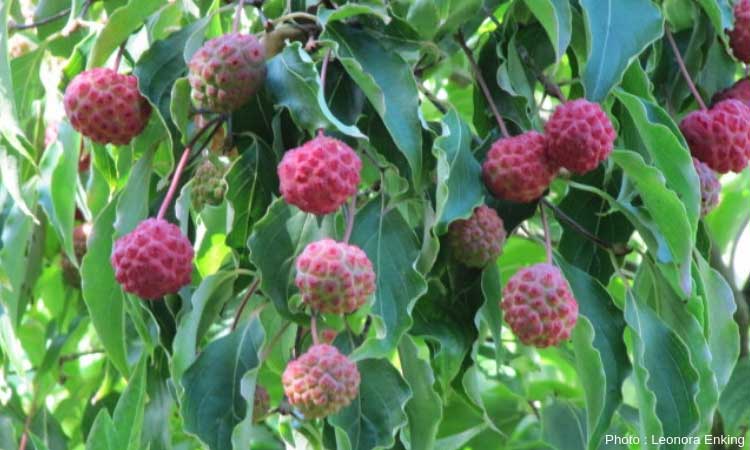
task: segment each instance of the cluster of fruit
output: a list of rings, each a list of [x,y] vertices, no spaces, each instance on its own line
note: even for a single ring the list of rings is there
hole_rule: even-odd
[[[594,169],[612,153],[617,132],[599,104],[580,99],[561,103],[547,123],[543,134],[533,130],[494,142],[482,167],[482,177],[489,191],[499,199],[529,204],[543,196],[561,169],[581,175]],[[356,152],[343,142],[320,133],[299,147],[286,152],[277,168],[283,200],[305,212],[317,215],[331,214],[350,201],[349,220],[353,220],[362,163]],[[696,111],[685,117],[680,126],[690,146],[701,185],[703,214],[717,203],[720,186],[714,172],[742,171],[750,159],[750,80],[746,79],[718,95],[711,109]],[[172,294],[191,282],[194,253],[192,244],[177,226],[166,221],[160,216],[146,219],[115,242],[111,260],[117,281],[125,291],[150,301]],[[97,143],[125,145],[144,130],[152,112],[150,104],[138,91],[137,77],[98,67],[77,75],[65,90],[64,105],[68,120],[77,131]],[[347,242],[349,232],[342,242],[327,238],[309,243],[297,257],[295,284],[314,321],[319,314],[351,314],[366,304],[376,290],[376,275],[365,251]],[[199,111],[226,115],[246,104],[260,88],[266,76],[265,50],[255,36],[233,33],[207,41],[188,63],[192,102]],[[549,261],[519,270],[506,284],[500,306],[512,331],[527,345],[546,348],[568,339],[578,317],[578,305],[562,272]],[[333,414],[352,402],[358,395],[360,376],[357,365],[330,343],[333,337],[326,334],[321,344],[313,326],[313,344],[304,354],[289,362],[282,376],[283,390],[290,404],[308,418],[318,418]],[[494,209],[481,204],[468,219],[452,222],[446,239],[454,257],[467,266],[480,269],[496,262],[507,237],[503,222]],[[223,169],[207,158],[199,167],[193,180],[193,201],[196,209],[220,202],[225,192]],[[735,56],[750,62],[750,0],[741,0],[735,12],[747,27],[737,27],[731,35]],[[75,254],[80,263],[91,228],[86,224],[74,230]],[[255,420],[264,417],[268,410],[268,393],[258,385],[255,398]],[[65,259],[62,267],[71,284],[80,285],[76,265]]]

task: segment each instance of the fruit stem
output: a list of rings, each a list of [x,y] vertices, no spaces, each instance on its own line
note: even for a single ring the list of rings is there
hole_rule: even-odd
[[[348,206],[347,223],[343,240],[345,243],[349,242],[353,229],[354,222],[356,215],[356,206],[357,194],[355,193],[351,198],[350,202]]]
[[[541,201],[543,205],[551,210],[557,219],[567,224],[575,231],[601,248],[607,251],[612,251],[617,257],[628,255],[632,250],[624,244],[621,249],[619,244],[617,246],[599,238],[586,229],[563,211],[557,206],[545,198],[544,197]]]
[[[163,219],[167,209],[174,195],[182,173],[183,172],[192,149],[203,134],[212,126],[214,127],[200,148],[201,149],[208,143],[221,126],[224,120],[224,116],[220,116],[210,121],[196,133],[186,146],[181,156],[172,178],[168,191],[161,205],[157,215],[157,219]]]
[[[677,45],[671,32],[667,26],[665,26],[665,34],[669,42],[672,49],[680,70],[692,94],[697,102],[703,110],[708,109],[705,103],[697,89],[687,69],[684,61]]]
[[[123,42],[119,47],[114,63],[114,69],[113,67],[114,72],[118,72],[122,57],[125,50],[125,46],[126,42]]]
[[[541,220],[543,225],[545,240],[545,247],[546,251],[547,263],[552,264],[553,262],[553,254],[551,241],[551,237],[548,220],[545,209],[541,202],[539,205],[541,216]]]
[[[24,30],[41,26],[52,22],[59,19],[67,16],[70,14],[71,8],[66,8],[61,11],[48,17],[39,20],[39,21],[26,24],[19,24],[12,21],[8,24],[8,32]]]
[[[325,88],[327,76],[328,68],[330,60],[331,54],[331,49],[329,48],[326,53],[322,61],[320,76],[320,82],[323,99],[325,102]],[[323,128],[318,128],[318,134],[321,135],[323,134]]]
[[[317,320],[318,316],[317,313],[313,313],[311,317],[311,333],[314,346],[319,344],[319,340],[317,328]]]
[[[238,32],[241,19],[242,12],[244,7],[245,0],[239,0],[237,6],[236,10],[232,29],[233,33],[237,33]]]
[[[475,77],[492,112],[504,137],[506,138],[510,137],[508,130],[495,104],[491,94],[482,74],[474,58],[471,50],[467,45],[463,33],[460,31],[456,34],[455,39],[466,55],[474,73]]]
[[[233,331],[235,330],[238,324],[242,314],[249,300],[257,289],[260,283],[260,277],[257,277],[250,286],[245,294],[242,299],[240,305],[237,310],[230,330]]]

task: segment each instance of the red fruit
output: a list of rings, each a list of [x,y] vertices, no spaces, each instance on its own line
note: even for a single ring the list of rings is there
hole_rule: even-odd
[[[701,216],[706,216],[719,204],[719,197],[721,190],[721,185],[715,173],[708,166],[697,159],[693,157],[693,162],[700,181],[701,203]]]
[[[594,169],[611,154],[616,137],[616,133],[610,120],[602,109],[599,104],[590,102],[584,99],[579,99],[559,105],[546,125],[545,130],[548,139],[547,154],[552,164],[557,167],[563,167],[575,173],[584,174]]]
[[[497,140],[492,146],[483,165],[483,178],[486,185],[493,195],[502,199],[520,203],[528,203],[541,197],[548,188],[554,177],[556,170],[549,165],[546,156],[546,139],[541,133],[530,131],[517,136]]]
[[[303,301],[316,311],[333,314],[346,314],[354,312],[365,303],[368,298],[375,290],[375,274],[369,258],[359,247],[328,239],[324,239],[307,245],[296,261],[297,274],[295,282],[301,293]]]
[[[91,224],[85,223],[75,227],[73,231],[73,239],[74,253],[79,266],[87,250],[87,241],[91,231]],[[79,271],[77,265],[70,261],[66,254],[63,253],[61,263],[63,278],[71,287],[81,288],[81,280]]]
[[[334,347],[327,344],[319,344],[313,346],[304,354],[297,359],[289,362],[282,376],[282,382],[285,394],[290,404],[298,409],[306,419],[321,418],[337,412],[344,407],[350,404],[357,396],[359,391],[360,375],[357,366]]]
[[[117,240],[111,258],[117,280],[126,292],[131,293],[148,300],[157,299],[169,293],[174,293],[191,282],[192,265],[194,253],[190,241],[183,235],[178,227],[162,219],[150,218],[141,222],[133,231]]]
[[[522,269],[510,278],[503,291],[503,299],[501,306],[505,314],[505,318],[514,333],[524,344],[542,348],[555,345],[569,338],[578,316],[578,305],[570,290],[569,286],[560,270],[551,264],[543,263]]]
[[[281,193],[287,203],[295,205],[303,211],[319,215],[331,213],[357,192],[362,164],[357,154],[345,143],[336,139],[320,135],[301,146],[286,152],[278,168]]]
[[[197,108],[216,112],[229,113],[240,108],[259,90],[266,77],[265,49],[254,35],[231,33],[207,41],[193,56],[189,64],[189,81],[192,88],[191,97]]]
[[[502,220],[495,211],[485,205],[481,205],[474,210],[472,216],[465,220],[456,220],[449,226],[448,242],[456,259],[469,267],[482,268],[495,261],[501,253],[506,237],[506,231]]]
[[[709,110],[700,110],[692,112],[683,118],[680,128],[685,137],[693,156],[705,163],[712,169],[720,173],[726,173],[730,171],[739,172],[745,168],[750,157],[750,107],[737,100],[729,100],[720,101]]]
[[[731,99],[738,100],[742,102],[750,108],[750,78],[745,78],[738,81],[732,86],[715,94],[711,101],[713,105],[723,100]]]
[[[253,422],[257,423],[262,421],[269,413],[270,409],[270,397],[267,390],[257,383],[254,395],[253,410]]]
[[[729,32],[730,42],[730,46],[735,57],[746,64],[750,63],[750,0],[740,0],[735,4],[734,11],[734,16],[735,20],[733,29]]]
[[[81,73],[74,78],[65,91],[64,104],[66,114],[73,127],[85,136],[96,142],[104,144],[126,145],[145,128],[151,114],[151,106],[138,90],[138,81],[135,76],[120,74],[108,68],[95,68]]]

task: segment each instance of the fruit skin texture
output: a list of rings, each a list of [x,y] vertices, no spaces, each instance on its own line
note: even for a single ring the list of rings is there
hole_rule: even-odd
[[[83,72],[76,76],[67,87],[64,97],[64,105],[67,116],[74,128],[85,136],[96,142],[104,144],[126,145],[145,128],[151,113],[151,106],[138,90],[138,81],[135,76],[120,74],[109,68],[95,68]]]
[[[701,216],[706,216],[719,204],[719,197],[721,190],[721,185],[714,171],[713,171],[705,164],[693,157],[693,162],[700,181],[701,203]]]
[[[85,223],[75,227],[73,231],[73,243],[75,256],[79,266],[87,250],[87,240],[91,232],[91,224]],[[79,271],[75,264],[63,253],[61,261],[61,266],[63,278],[68,285],[77,288],[81,288],[81,280]]]
[[[729,32],[730,42],[730,46],[735,57],[739,60],[745,63],[750,63],[750,0],[741,0],[734,6],[734,16],[735,20],[733,29]]]
[[[357,192],[362,164],[358,155],[343,141],[320,135],[301,146],[286,152],[277,168],[280,184],[280,191],[286,202],[296,206],[303,211],[318,215],[324,215],[335,211],[350,197]]]
[[[371,262],[365,253],[359,247],[330,239],[323,239],[307,245],[296,261],[296,273],[295,283],[300,291],[303,301],[316,311],[329,314],[349,314],[360,308],[375,291],[375,275]]]
[[[448,242],[456,259],[468,267],[481,268],[496,260],[501,253],[507,234],[502,220],[494,210],[485,205],[481,205],[475,209],[471,217],[465,220],[457,220],[450,224],[448,235]]]
[[[195,210],[200,211],[206,204],[213,205],[219,205],[223,199],[225,191],[225,183],[223,179],[224,173],[223,169],[219,167],[211,160],[207,159],[199,166],[194,175],[191,196],[192,203]]]
[[[739,100],[749,107],[750,107],[750,78],[745,78],[738,81],[730,87],[715,94],[711,101],[714,105],[723,100],[732,99]]]
[[[616,133],[611,122],[599,104],[590,102],[584,99],[578,99],[559,105],[545,126],[548,141],[547,152],[549,159],[554,166],[565,168],[577,174],[584,174],[594,169],[611,154],[616,137]]]
[[[192,88],[191,97],[197,108],[222,113],[229,113],[240,108],[259,90],[265,80],[267,72],[265,60],[265,49],[254,35],[238,33],[231,33],[207,41],[192,57],[189,64],[189,82]]]
[[[503,290],[503,299],[501,306],[505,314],[505,318],[514,333],[524,344],[542,348],[556,345],[568,339],[578,317],[578,305],[565,278],[559,269],[551,264],[541,263],[520,270],[509,280]]]
[[[686,139],[693,156],[705,163],[713,170],[722,174],[730,171],[741,172],[746,166],[750,157],[750,107],[737,100],[730,99],[719,102],[709,110],[700,110],[694,111],[684,117],[680,124],[680,128]]]
[[[500,139],[493,143],[482,168],[484,182],[493,195],[502,199],[520,203],[528,203],[541,197],[548,188],[557,170],[550,166],[546,157],[546,139],[544,135],[535,131],[530,131],[514,137]]]
[[[169,293],[174,293],[191,282],[192,269],[194,252],[190,241],[183,235],[178,227],[162,219],[150,218],[143,221],[131,232],[116,241],[111,258],[117,280],[126,292],[134,294],[146,300],[157,299]]]
[[[306,419],[321,418],[337,412],[349,404],[358,396],[360,380],[360,374],[356,365],[334,347],[327,344],[318,344],[310,347],[308,351],[297,359],[289,362],[282,376],[282,382],[285,394],[290,404],[298,409]]]
[[[253,422],[257,423],[262,422],[265,417],[269,414],[270,408],[270,397],[267,390],[263,386],[256,384],[254,396],[253,409]]]

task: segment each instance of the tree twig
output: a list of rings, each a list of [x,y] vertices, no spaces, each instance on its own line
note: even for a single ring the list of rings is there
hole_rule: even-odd
[[[237,8],[235,14],[233,25],[233,33],[237,33],[238,32],[241,19],[241,17],[245,2],[245,0],[238,0],[238,3]]]
[[[456,35],[455,39],[465,54],[473,70],[476,80],[479,85],[504,137],[509,137],[510,135],[504,121],[495,104],[490,91],[478,66],[474,58],[471,50],[466,43],[463,33],[459,31]]]
[[[249,300],[257,289],[260,283],[260,277],[257,277],[248,289],[246,293],[243,297],[240,305],[237,310],[230,330],[233,331],[235,330],[238,324],[242,314]]]
[[[620,257],[629,254],[632,250],[626,245],[617,245],[606,241],[593,234],[568,215],[557,206],[545,198],[542,198],[541,201],[546,207],[553,211],[554,215],[558,220],[567,224],[575,231],[605,250],[613,252],[616,256]]]
[[[540,202],[539,208],[541,215],[541,220],[543,225],[545,242],[545,247],[547,259],[547,264],[552,264],[553,260],[553,254],[550,229],[545,209]]]
[[[688,71],[678,47],[670,30],[669,29],[667,24],[665,24],[665,35],[672,49],[680,70],[692,94],[697,102],[703,110],[708,109],[706,105],[695,85]]]
[[[29,29],[39,27],[50,23],[67,16],[70,14],[71,8],[65,8],[59,12],[43,19],[38,20],[38,21],[26,24],[18,24],[11,21],[8,25],[8,31],[17,31]]]

